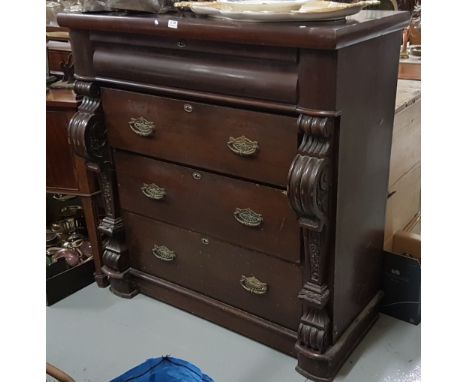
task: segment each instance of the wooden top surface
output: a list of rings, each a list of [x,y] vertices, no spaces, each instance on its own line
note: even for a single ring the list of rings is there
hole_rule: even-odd
[[[185,38],[247,44],[319,49],[337,49],[363,41],[384,34],[403,29],[409,22],[409,12],[377,11],[362,11],[358,14],[346,18],[346,20],[330,22],[297,22],[257,23],[237,21],[221,20],[193,15],[188,13],[182,13],[163,15],[146,14],[138,16],[112,13],[88,14],[67,14],[63,13],[58,15],[58,23],[62,26],[71,29],[102,31],[119,33],[142,34],[166,37]],[[168,27],[169,20],[173,21],[172,26],[177,22],[177,27]]]
[[[69,109],[73,109],[77,107],[80,101],[76,99],[75,93],[70,89],[49,89],[46,95],[46,103],[47,107],[62,108]]]

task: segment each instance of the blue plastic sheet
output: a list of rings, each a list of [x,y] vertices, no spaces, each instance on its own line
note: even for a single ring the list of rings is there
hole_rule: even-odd
[[[118,377],[112,380],[111,382],[215,382],[210,377],[202,373],[202,371],[196,366],[186,361],[172,357],[167,356],[163,357],[149,359],[143,363],[135,367]]]

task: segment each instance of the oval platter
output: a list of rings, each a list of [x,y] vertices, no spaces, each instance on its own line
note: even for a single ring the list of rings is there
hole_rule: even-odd
[[[184,4],[178,7],[190,8],[195,14],[230,20],[238,20],[248,22],[286,22],[309,21],[325,21],[338,20],[350,16],[359,12],[366,6],[378,4],[380,2],[372,0],[370,1],[362,1],[355,3],[339,3],[328,1],[309,1],[299,5],[299,9],[284,11],[280,11],[264,10],[260,11],[250,10],[244,10],[240,7],[231,7],[229,2],[191,2],[177,3],[175,4]]]

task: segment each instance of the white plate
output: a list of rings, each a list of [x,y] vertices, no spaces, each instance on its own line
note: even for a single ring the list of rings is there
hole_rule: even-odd
[[[311,0],[217,0],[219,3],[228,4],[232,11],[263,11],[286,12],[292,10],[297,10],[304,4]]]
[[[366,6],[372,4],[371,0],[368,2],[362,1],[358,3],[339,3],[323,1],[313,2],[309,0],[306,4],[302,5],[301,9],[288,11],[255,11],[245,10],[241,11],[232,9],[230,2],[229,5],[225,2],[226,6],[197,5],[195,2],[189,6],[194,13],[202,15],[208,15],[212,17],[234,20],[240,20],[250,22],[276,22],[299,21],[324,21],[341,19],[359,12]]]

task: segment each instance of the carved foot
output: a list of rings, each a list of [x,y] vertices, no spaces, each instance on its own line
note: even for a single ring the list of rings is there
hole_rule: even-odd
[[[138,294],[139,292],[131,278],[129,272],[129,267],[124,271],[120,272],[112,269],[106,266],[103,266],[102,270],[107,276],[110,284],[110,288],[111,292],[120,297],[127,298],[131,298]]]
[[[298,340],[295,347],[297,354],[298,363],[296,367],[296,371],[308,378],[314,381],[324,381],[329,382],[333,380],[344,362],[372,326],[378,317],[378,306],[383,294],[379,292],[359,315],[355,319],[335,344],[328,348],[324,353],[311,349]]]
[[[138,290],[135,285],[129,273],[130,267],[129,269],[127,249],[123,236],[123,223],[121,218],[115,219],[104,218],[100,226],[100,230],[112,235],[105,247],[103,258],[104,266],[102,267],[102,271],[109,279],[111,291],[120,297],[131,298],[138,294]]]
[[[109,286],[109,281],[107,275],[100,273],[95,272],[94,275],[95,280],[98,287],[103,288]]]
[[[129,275],[128,270],[126,271],[121,273],[117,273],[113,272],[113,277],[109,276],[110,284],[110,288],[111,292],[120,297],[129,299],[132,298],[140,292],[136,287]]]

